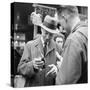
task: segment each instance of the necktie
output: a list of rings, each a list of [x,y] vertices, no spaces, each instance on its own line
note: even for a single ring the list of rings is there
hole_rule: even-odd
[[[47,49],[47,43],[45,41],[43,49],[44,51],[44,57],[45,57]]]

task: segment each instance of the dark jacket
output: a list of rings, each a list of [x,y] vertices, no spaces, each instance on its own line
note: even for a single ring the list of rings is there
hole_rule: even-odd
[[[47,66],[51,64],[56,64],[56,58],[55,51],[57,46],[55,42],[52,40],[47,50],[47,52],[45,58],[45,67],[46,65],[45,69],[44,67],[42,71],[38,71],[33,68],[32,61],[33,59],[39,57],[37,56],[41,56],[41,52],[43,55],[43,46],[40,38],[38,38],[38,39],[30,41],[27,43],[24,49],[24,53],[23,54],[20,62],[18,66],[18,72],[25,77],[26,77],[26,82],[25,86],[27,87],[28,86],[39,86],[50,85],[54,85],[55,83],[55,77],[50,76],[46,77],[45,76],[48,69],[48,68]]]
[[[84,23],[79,22],[81,23],[77,24],[75,28],[74,28],[72,32],[68,37],[66,41],[64,46],[64,50],[62,54],[63,58],[63,61],[60,69],[58,74],[56,78],[56,84],[66,84],[81,83],[85,83],[89,82],[87,80],[88,75],[87,77],[88,68],[87,70],[88,56],[88,26]]]

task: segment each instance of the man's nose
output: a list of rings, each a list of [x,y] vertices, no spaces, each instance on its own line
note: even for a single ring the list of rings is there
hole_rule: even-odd
[[[49,34],[47,34],[46,37],[47,40],[49,38]]]

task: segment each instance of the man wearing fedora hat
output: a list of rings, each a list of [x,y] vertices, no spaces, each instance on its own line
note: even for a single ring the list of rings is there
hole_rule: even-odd
[[[57,70],[56,59],[57,61],[56,53],[54,52],[59,52],[58,44],[57,46],[53,39],[53,34],[58,34],[57,25],[57,23],[55,19],[54,18],[47,15],[45,18],[43,23],[39,23],[41,19],[38,16],[37,20],[37,24],[34,19],[33,25],[34,24],[39,25],[41,28],[42,35],[38,38],[34,40],[28,42],[25,47],[24,50],[22,57],[18,66],[18,72],[25,77],[26,77],[26,82],[25,86],[38,86],[55,85],[55,78],[57,74],[58,68]],[[36,18],[37,16],[38,15],[34,16]]]

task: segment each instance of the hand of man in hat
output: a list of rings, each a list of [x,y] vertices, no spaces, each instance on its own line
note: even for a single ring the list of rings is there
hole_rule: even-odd
[[[42,23],[42,19],[40,14],[37,14],[34,12],[31,13],[31,18],[32,22],[34,25],[38,25],[38,26]]]
[[[47,66],[52,69],[49,69],[51,70],[46,73],[46,78],[49,74],[50,75],[54,77],[57,75],[57,71],[58,71],[57,67],[53,64]]]
[[[41,57],[38,58],[34,58],[32,61],[33,63],[33,67],[36,69],[42,69],[42,68],[44,64],[44,60],[43,62]]]

